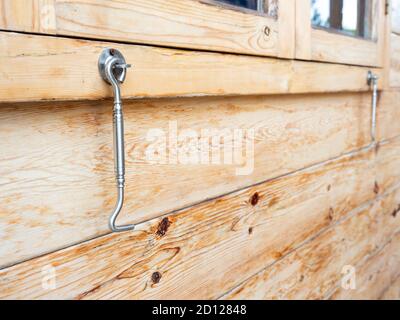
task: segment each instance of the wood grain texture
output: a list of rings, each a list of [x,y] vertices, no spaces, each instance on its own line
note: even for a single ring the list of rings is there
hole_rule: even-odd
[[[384,71],[383,75],[383,79],[379,79],[384,83],[383,90],[390,90],[390,64],[391,62],[389,57],[391,56],[391,11],[389,10],[386,16],[385,23],[384,21],[385,26],[384,31],[385,29],[384,36],[383,61],[383,67]]]
[[[288,173],[360,148],[370,143],[370,93],[360,94],[305,95],[289,96],[179,99],[132,101],[125,103],[126,187],[126,200],[120,223],[139,222]],[[1,236],[0,266],[13,263],[107,233],[107,220],[115,202],[115,189],[112,148],[112,101],[91,102],[24,104],[7,104],[0,107],[0,147],[2,151],[0,159]],[[174,132],[175,122],[179,136],[179,151],[189,147],[195,138],[186,139],[184,133],[189,129],[200,135],[202,129],[219,130],[254,130],[254,142],[244,154],[249,160],[244,159],[239,162],[215,164],[208,163],[186,164],[182,162],[151,162],[146,155],[150,147],[162,142],[162,137],[154,141],[148,138],[149,130],[160,129],[168,136]],[[207,145],[215,151],[223,153],[227,144],[222,141],[216,143],[208,140]],[[168,157],[176,154],[176,148],[168,144],[166,151]],[[249,169],[246,175],[237,175],[237,170],[246,165]],[[206,149],[201,155],[210,155]]]
[[[400,118],[400,91],[393,89],[381,91],[378,98],[377,116],[377,139],[380,141],[390,139],[400,135],[400,122],[395,120]]]
[[[398,188],[397,190],[371,204],[357,209],[335,225],[324,231],[312,240],[266,269],[247,280],[223,297],[223,299],[324,299],[328,297],[333,289],[340,285],[343,275],[344,266],[355,266],[368,256],[373,254],[386,245],[387,241],[400,231],[400,217],[392,215],[397,208],[400,201],[400,192]]]
[[[371,257],[362,265],[357,267],[357,278],[356,282],[357,286],[355,290],[344,290],[341,286],[332,294],[331,299],[345,300],[352,299],[357,300],[362,299],[367,300],[375,300],[382,297],[393,282],[400,274],[400,233],[397,233],[379,253]]]
[[[295,40],[296,36],[295,30],[296,24],[296,5],[294,1],[286,0],[277,0],[278,12],[278,28],[279,32],[278,37],[279,48],[278,52],[280,57],[285,58],[295,58],[296,42]]]
[[[296,59],[311,60],[311,19],[310,0],[295,0],[296,12],[296,35],[295,44],[296,42],[295,55]]]
[[[71,36],[174,47],[279,57],[307,59],[349,64],[381,67],[383,63],[384,13],[384,1],[377,1],[378,41],[376,42],[362,40],[312,29],[310,25],[310,2],[302,1],[280,0],[278,19],[246,13],[199,1],[171,0],[144,0],[138,3],[131,0],[119,1],[111,0],[23,0],[24,5],[15,5],[13,0],[2,0],[3,19],[0,19],[0,27],[5,30],[18,31],[44,32],[48,29],[53,33],[64,36]],[[47,3],[44,7],[51,11],[51,17],[43,16],[42,2]],[[43,21],[52,27],[42,28]]]
[[[108,235],[4,269],[0,271],[0,298],[53,298],[94,299],[106,298],[163,299],[196,298],[201,299],[216,298],[233,288],[258,271],[275,262],[360,205],[375,198],[373,161],[374,151],[363,152],[353,156],[346,156],[336,160],[212,200],[159,219],[140,224],[134,232]],[[57,288],[51,290],[43,289],[42,284],[43,277],[42,270],[47,267],[55,267]],[[152,276],[157,272],[157,277]]]
[[[384,292],[380,298],[382,300],[400,300],[400,275],[394,282],[390,284],[390,285]]]
[[[55,0],[0,0],[0,29],[39,33],[56,34],[56,27]]]
[[[311,60],[316,61],[327,61],[331,62],[355,65],[360,65],[382,67],[383,63],[382,49],[383,45],[381,41],[378,43],[371,41],[340,35],[322,30],[315,29],[311,29]]]
[[[367,68],[286,60],[200,52],[184,51],[130,45],[111,45],[121,51],[129,63],[133,64],[133,68],[129,70],[126,82],[121,86],[124,98],[180,96],[228,95],[236,95],[333,92],[365,91],[369,90],[366,80]],[[47,100],[74,100],[89,99],[94,100],[112,96],[111,88],[100,78],[97,65],[100,52],[111,44],[107,43],[0,32],[0,43],[2,47],[0,54],[0,102]],[[382,70],[375,70],[380,76]]]
[[[290,0],[281,0],[282,15],[277,19],[223,7],[215,3],[206,3],[195,0],[143,0],[139,1],[129,0],[120,1],[112,0],[53,0],[52,9],[54,13],[54,33],[61,36],[71,36],[136,43],[225,52],[291,58],[294,54],[293,46],[294,40],[294,20],[290,13],[294,11],[294,3]],[[4,19],[0,19],[0,27],[6,30],[48,33],[37,25],[43,0],[1,0]]]
[[[377,151],[376,158],[376,177],[378,188],[376,189],[380,192],[389,188],[393,185],[400,181],[400,168],[398,164],[400,160],[400,142],[398,138],[393,139],[380,144],[376,150]]]
[[[390,87],[400,88],[400,35],[399,35],[392,33],[391,38],[391,42],[390,73]]]

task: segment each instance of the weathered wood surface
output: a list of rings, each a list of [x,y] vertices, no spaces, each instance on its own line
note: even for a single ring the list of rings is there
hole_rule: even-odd
[[[134,1],[54,0],[0,0],[0,29],[91,38],[83,40],[0,32],[0,102],[0,121],[0,269],[0,298],[68,298],[72,299],[137,298],[220,298],[244,297],[271,298],[386,298],[399,296],[399,191],[394,191],[400,180],[400,143],[397,119],[398,91],[381,93],[378,110],[378,139],[384,141],[375,148],[354,152],[352,156],[343,154],[365,147],[370,141],[370,90],[365,81],[368,68],[331,64],[119,44],[94,41],[98,39],[270,56],[294,57],[294,24],[309,20],[303,12],[303,20],[294,20],[293,2],[281,1],[279,21],[193,1],[176,0]],[[146,159],[147,135],[151,129],[170,130],[168,121],[176,121],[179,129],[255,129],[254,171],[245,176],[235,176],[237,165],[197,165],[153,164]],[[111,100],[90,102],[14,103],[19,101],[101,99],[111,97],[111,90],[98,76],[97,60],[102,49],[110,46],[120,49],[133,65],[123,89],[124,98],[153,97],[181,97],[177,99],[137,100],[126,101],[127,187],[126,204],[119,223],[139,222],[136,232],[109,235],[106,221],[115,201],[111,125]],[[332,49],[333,35],[310,29],[297,40],[297,58],[364,65],[380,65],[380,45],[347,37]],[[361,285],[355,293],[340,290],[341,266],[355,263]],[[393,87],[400,86],[397,75],[398,37],[394,21],[390,82]],[[55,271],[55,289],[45,286],[49,266]],[[197,138],[185,138],[177,144],[183,148]],[[220,140],[214,148],[222,152],[223,146]],[[223,97],[181,98],[185,96],[211,96]],[[382,79],[383,69],[373,69]]]
[[[400,90],[390,89],[390,90],[386,90],[379,93],[379,96],[377,110],[377,139],[380,141],[389,139],[400,135],[400,121],[396,121],[400,118]]]
[[[385,190],[400,181],[400,168],[399,164],[400,158],[400,139],[398,138],[386,142],[380,144],[377,149],[376,164],[376,178],[378,186],[380,191]]]
[[[342,63],[354,65],[376,66],[379,67],[383,66],[382,41],[378,43],[371,41],[340,35],[322,30],[312,29],[311,32],[311,60],[318,61],[329,61],[337,63]]]
[[[357,268],[357,286],[355,290],[344,290],[341,286],[332,294],[331,299],[358,299],[378,299],[382,297],[393,282],[400,274],[400,233],[398,233],[391,240],[377,255],[373,256],[362,265]]]
[[[310,2],[307,0],[295,0],[296,12],[296,22],[295,53],[295,59],[310,60],[311,58],[311,29]]]
[[[277,20],[271,17],[250,14],[220,6],[216,3],[212,4],[199,1],[175,0],[143,0],[139,1],[93,0],[0,0],[0,9],[2,15],[0,21],[0,28],[5,30],[47,33],[65,36],[74,36],[87,38],[185,48],[258,55],[273,56],[289,58],[294,56],[294,3],[290,0],[280,0],[280,15]]]
[[[400,35],[392,33],[391,38],[391,50],[390,77],[390,86],[393,87],[400,88]]]
[[[380,298],[382,300],[400,300],[400,275],[384,292]]]
[[[258,271],[275,262],[360,205],[375,198],[377,192],[373,166],[374,150],[353,156],[346,156],[333,161],[215,199],[181,211],[162,219],[156,219],[139,225],[136,231],[120,234],[111,234],[1,270],[0,275],[0,298],[72,298],[76,299],[119,298],[216,298],[233,288]],[[57,288],[53,290],[45,290],[42,286],[42,269],[50,266],[55,268]]]
[[[24,32],[56,34],[55,0],[0,0],[0,29],[5,30],[23,31]]]
[[[400,232],[400,217],[393,213],[398,211],[398,204],[400,200],[400,191],[399,189],[372,204],[363,207],[323,232],[306,244],[264,270],[244,282],[223,297],[225,299],[325,299],[329,297],[333,289],[340,285],[344,274],[345,266],[355,266],[368,256],[383,248],[386,244],[396,233]]]
[[[99,56],[104,48],[111,46],[121,50],[129,63],[133,64],[133,68],[129,70],[126,81],[122,86],[123,97],[203,96],[208,95],[250,95],[294,93],[300,93],[366,91],[370,89],[366,82],[367,68],[338,65],[223,54],[175,50],[133,45],[116,45],[102,42],[68,39],[0,32],[0,44],[2,48],[0,55],[0,101],[7,102],[17,101],[101,99],[112,95],[111,88],[100,77],[97,64]],[[374,70],[380,75],[382,70]]]
[[[360,94],[334,94],[330,95],[218,98],[130,101],[125,104],[126,182],[126,200],[120,223],[139,222],[288,173],[360,148],[370,143],[370,93]],[[1,265],[7,265],[107,233],[107,220],[116,200],[112,148],[112,101],[45,104],[5,104],[0,107],[0,150],[0,195]],[[151,129],[160,129],[172,135],[175,121],[178,128],[180,150],[185,150],[194,139],[185,139],[184,130],[192,129],[199,134],[202,129],[254,130],[254,150],[252,144],[244,154],[249,159],[227,165],[221,155],[222,164],[153,163],[145,156],[152,142],[146,138]],[[216,143],[209,140],[205,143],[211,149],[222,154],[226,145],[223,140]],[[167,156],[176,155],[176,149],[173,144],[167,146]],[[248,175],[237,175],[237,170],[243,167],[247,161]],[[252,148],[254,152],[254,172],[252,168]],[[211,154],[206,150],[201,152],[202,157]]]

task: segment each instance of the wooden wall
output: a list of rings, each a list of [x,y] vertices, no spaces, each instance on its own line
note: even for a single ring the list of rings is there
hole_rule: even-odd
[[[0,299],[253,299],[400,299],[400,121],[400,53],[399,2],[393,1],[386,26],[385,68],[375,68],[295,59],[294,34],[285,34],[281,28],[294,20],[294,9],[283,0],[280,19],[276,20],[220,8],[207,2],[172,0],[143,1],[143,5],[133,6],[128,2],[108,1],[97,7],[94,0],[24,0],[18,1],[0,0],[0,143]],[[246,175],[236,175],[238,166],[231,164],[193,164],[149,163],[146,158],[147,134],[153,127],[169,131],[172,121],[181,129],[254,129],[254,169]],[[116,199],[113,169],[111,89],[99,78],[96,62],[102,49],[110,46],[120,49],[133,66],[123,87],[126,139],[126,202],[118,223],[138,223],[135,231],[115,234],[108,230],[107,219]],[[377,144],[371,144],[371,91],[365,80],[368,69],[380,75],[377,120]],[[357,287],[346,291],[342,286],[344,266],[355,267]],[[134,23],[134,17],[158,27],[150,28]],[[148,4],[157,15],[153,18],[147,14]],[[122,10],[121,21],[109,18]],[[179,141],[181,149],[193,142],[189,140]],[[214,148],[221,152],[224,147],[220,141]],[[259,32],[269,27],[268,36]]]
[[[400,87],[400,12],[400,1],[394,1],[393,3],[392,26],[392,31],[390,37],[391,37],[390,42],[390,52],[391,56],[390,65],[390,75],[389,79],[390,83],[390,86],[395,87]]]

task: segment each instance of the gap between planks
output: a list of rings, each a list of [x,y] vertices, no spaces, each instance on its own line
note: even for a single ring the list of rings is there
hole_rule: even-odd
[[[383,300],[386,295],[392,287],[394,285],[398,282],[400,282],[400,275],[396,277],[383,291],[381,295],[377,300]],[[400,286],[399,288],[399,293],[400,291]],[[382,250],[384,249],[383,247]],[[400,300],[400,297],[399,298]]]
[[[372,259],[379,256],[392,242],[397,237],[400,235],[400,231],[397,231],[390,239],[381,246],[369,254],[363,257],[355,266],[356,268],[360,268],[365,265]],[[326,300],[332,300],[332,298],[337,291],[341,288],[341,284],[337,284],[337,286],[333,287],[332,288],[328,294],[323,298]],[[383,289],[382,293],[378,299],[376,300],[380,300],[380,299],[397,279],[400,278],[400,276],[399,275],[396,279],[385,288]]]
[[[227,52],[215,50],[198,48],[196,49],[174,46],[169,46],[157,44],[152,44],[137,42],[131,42],[120,40],[114,40],[98,38],[60,34],[49,34],[37,32],[19,31],[3,29],[0,28],[0,32],[7,33],[27,35],[53,38],[60,39],[79,40],[103,43],[123,45],[139,46],[143,47],[176,50],[188,52],[210,53],[217,54],[234,56],[249,57],[249,58],[253,57],[279,60],[286,61],[295,61],[321,64],[322,65],[340,65],[352,67],[369,68],[383,70],[385,67],[379,66],[345,63],[341,63],[330,61],[322,61],[310,59],[289,58],[274,56],[267,56],[259,54],[242,53],[231,51],[233,52]]]
[[[337,156],[309,166],[270,178],[251,185],[245,186],[214,197],[204,199],[204,200],[167,212],[158,216],[143,220],[135,224],[138,226],[155,219],[159,219],[174,215],[182,211],[198,205],[213,201],[220,198],[239,192],[243,190],[261,185],[275,180],[294,175],[303,171],[305,171],[318,168],[330,163],[347,157],[356,155],[362,152],[374,149],[380,146],[385,145],[400,138],[400,134],[389,139],[385,139],[376,143],[370,143],[369,145],[341,154]],[[0,267],[0,270],[7,269],[26,262],[69,248],[79,245],[84,244],[96,239],[100,239],[113,233],[111,231],[101,235],[93,237],[80,241],[74,243],[70,245],[60,247],[54,250],[51,250],[30,258],[20,260],[10,264],[6,264]],[[392,186],[389,190],[393,190]],[[371,201],[377,200],[375,198]]]
[[[229,52],[207,49],[198,48],[194,49],[184,47],[174,46],[169,46],[157,44],[153,44],[138,42],[134,42],[119,40],[113,40],[94,37],[95,38],[90,37],[78,36],[62,34],[51,34],[36,32],[4,29],[0,28],[0,32],[7,33],[35,36],[55,38],[62,39],[79,40],[123,45],[139,46],[144,47],[176,50],[188,52],[210,53],[226,55],[250,57],[265,58],[289,61],[296,59],[282,57],[272,56],[268,56],[260,54],[241,53],[233,51]],[[304,60],[304,62],[315,62],[323,64],[339,64],[337,63],[324,61],[320,61]],[[370,66],[360,65],[353,65],[361,67],[365,68]],[[371,66],[372,69],[381,69],[377,67]]]
[[[376,202],[382,200],[389,195],[397,190],[400,190],[400,182],[395,185],[391,187],[382,194],[378,194],[375,198],[368,201],[362,204],[345,215],[336,221],[332,224],[322,229],[308,239],[304,241],[281,257],[272,263],[267,265],[263,268],[257,271],[253,274],[248,277],[234,287],[220,295],[216,300],[224,300],[224,297],[235,291],[235,290],[254,277],[262,274],[267,270],[273,267],[293,253],[310,243],[316,239],[329,230],[333,229],[341,223],[354,216],[366,209],[372,205]],[[383,245],[375,250],[370,254],[363,258],[357,265],[361,265],[371,258],[379,254],[391,241],[400,231],[399,231],[390,239]],[[330,293],[326,294],[328,298],[336,291],[339,285],[332,288]]]

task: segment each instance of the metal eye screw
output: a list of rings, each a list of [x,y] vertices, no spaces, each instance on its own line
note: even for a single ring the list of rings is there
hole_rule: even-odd
[[[109,218],[109,227],[114,232],[121,232],[135,229],[135,225],[116,226],[116,220],[123,206],[124,198],[125,170],[124,143],[124,137],[123,114],[120,85],[125,81],[127,69],[131,66],[125,62],[125,60],[122,54],[118,50],[107,48],[101,54],[98,63],[99,71],[104,81],[111,85],[113,89],[114,95],[113,122],[115,171],[117,185],[118,197],[115,207]]]

